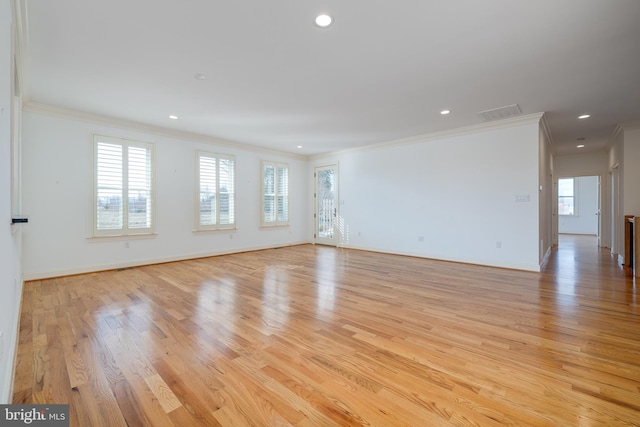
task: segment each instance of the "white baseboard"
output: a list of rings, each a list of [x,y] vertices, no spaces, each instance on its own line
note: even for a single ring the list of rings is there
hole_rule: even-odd
[[[427,259],[475,265],[501,268],[536,272],[541,272],[541,266],[536,264],[522,263],[504,262],[488,259],[484,259],[468,257],[446,257],[436,254],[428,254],[400,251],[392,251],[388,249],[384,249],[349,245],[350,246],[344,246],[345,248],[398,255],[408,256]]]
[[[203,258],[246,252],[256,251],[312,243],[309,241],[301,241],[282,244],[272,245],[256,246],[224,251],[218,251],[202,253],[196,253],[159,258],[153,258],[128,262],[95,265],[71,269],[41,272],[29,273],[24,273],[24,280],[27,281],[48,279],[52,278],[90,273],[149,265]]]

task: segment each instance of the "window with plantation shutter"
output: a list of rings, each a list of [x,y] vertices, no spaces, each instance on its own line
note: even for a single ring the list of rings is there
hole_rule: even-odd
[[[196,220],[196,229],[200,230],[221,229],[235,229],[235,158],[232,156],[198,151],[197,156],[197,176],[198,180],[196,189],[198,202]]]
[[[94,135],[94,142],[95,181],[94,190],[94,222],[93,233],[95,237],[140,234],[151,234],[153,230],[153,188],[152,183],[153,145],[146,143]]]
[[[288,182],[288,165],[279,163],[263,161],[262,164],[262,198],[261,202],[262,208],[262,226],[284,226],[289,224],[289,205]]]

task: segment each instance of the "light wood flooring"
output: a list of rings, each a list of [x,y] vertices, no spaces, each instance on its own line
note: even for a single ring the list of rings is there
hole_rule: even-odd
[[[597,249],[594,237],[564,236],[542,274],[327,247],[306,245],[25,283],[13,403],[70,403],[72,426],[320,426],[343,425],[405,426],[640,426],[640,311],[637,286],[629,270],[617,265],[606,249]]]

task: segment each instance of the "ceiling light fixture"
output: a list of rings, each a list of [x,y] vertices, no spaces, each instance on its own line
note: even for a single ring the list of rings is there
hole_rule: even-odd
[[[586,114],[578,116],[578,119],[585,119],[590,117],[590,115],[589,114]]]
[[[439,113],[442,115],[446,115],[450,114],[451,111],[449,110],[445,110],[447,109],[443,110]]]
[[[298,150],[299,149],[303,148],[303,146],[301,145],[297,145]]]
[[[194,75],[194,78],[197,80],[204,80],[206,79],[206,75],[201,73],[198,73]]]
[[[178,118],[178,116],[174,115],[169,115],[169,118],[173,120],[177,120]]]
[[[331,25],[333,21],[332,17],[326,14],[319,14],[315,19],[315,24],[321,28],[325,28]]]
[[[583,148],[586,146],[584,144],[580,144],[580,145],[575,146],[578,148]]]

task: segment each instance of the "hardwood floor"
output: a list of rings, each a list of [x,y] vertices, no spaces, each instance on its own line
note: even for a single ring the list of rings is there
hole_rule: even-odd
[[[265,425],[328,426],[332,425],[419,426],[625,426],[640,425],[640,313],[637,288],[630,272],[615,263],[606,249],[598,250],[592,237],[564,236],[542,274],[308,245],[25,283],[13,403],[70,403],[72,426],[208,426]]]

